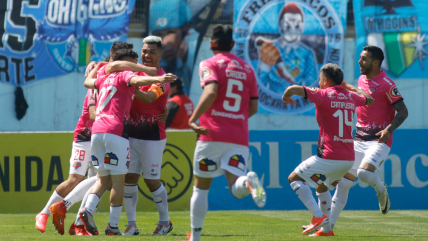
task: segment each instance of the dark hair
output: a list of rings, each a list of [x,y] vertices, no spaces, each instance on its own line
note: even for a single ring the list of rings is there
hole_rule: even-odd
[[[107,56],[104,60],[104,62],[109,62],[110,60],[110,56]]]
[[[336,85],[340,85],[343,81],[343,70],[336,64],[330,63],[324,64],[321,68],[320,72],[322,72],[324,76],[328,79],[333,81]]]
[[[176,86],[177,86],[177,90],[179,91],[183,91],[183,87],[182,82],[180,78],[179,78],[175,81],[170,83],[170,85],[171,87]]]
[[[228,51],[230,51],[233,47],[233,29],[229,26],[216,25],[212,31],[211,41],[213,42],[213,46],[212,46],[211,50]]]
[[[369,45],[364,47],[363,46],[363,50],[371,53],[371,59],[375,60],[379,60],[380,62],[380,64],[381,66],[384,59],[384,54],[381,48],[380,48],[376,46]]]
[[[116,51],[113,56],[113,61],[121,60],[127,57],[131,58],[133,59],[138,58],[138,54],[131,49],[121,49],[117,51]]]
[[[132,51],[133,47],[133,44],[128,43],[119,41],[115,42],[114,42],[111,47],[110,51],[113,53],[114,53],[119,50],[122,49],[131,49]]]

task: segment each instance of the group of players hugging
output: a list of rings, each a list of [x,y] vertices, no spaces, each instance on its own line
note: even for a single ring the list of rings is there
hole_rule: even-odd
[[[166,106],[170,84],[178,78],[172,74],[166,74],[159,64],[162,53],[161,38],[154,36],[144,38],[141,53],[142,64],[137,64],[138,56],[132,49],[134,45],[122,42],[115,42],[110,49],[110,56],[103,62],[97,63],[93,62],[88,65],[84,86],[89,89],[85,98],[83,111],[75,130],[69,178],[58,186],[44,208],[36,217],[36,228],[44,233],[49,215],[53,214],[53,224],[60,234],[64,234],[64,221],[67,211],[75,203],[82,201],[78,214],[69,231],[70,235],[99,235],[93,217],[99,202],[105,192],[110,189],[110,217],[105,233],[109,235],[122,235],[118,227],[119,218],[124,204],[128,222],[123,235],[138,235],[136,208],[138,200],[138,182],[141,175],[151,193],[159,214],[159,222],[152,235],[167,235],[173,228],[168,213],[167,193],[160,180],[163,151],[166,145],[165,120],[168,114]],[[347,201],[349,191],[357,177],[374,188],[377,193],[381,212],[385,214],[389,211],[390,203],[386,185],[382,183],[376,171],[387,157],[391,148],[393,131],[399,127],[407,117],[407,109],[395,84],[380,68],[384,57],[381,48],[366,45],[361,53],[359,62],[361,75],[356,88],[344,81],[342,68],[335,64],[326,64],[320,69],[319,87],[289,86],[282,95],[285,103],[294,105],[292,95],[302,96],[315,104],[317,121],[320,128],[317,154],[300,163],[288,178],[291,187],[313,216],[310,225],[303,225],[303,234],[314,236],[334,236],[333,228]],[[200,240],[204,220],[208,210],[208,194],[213,178],[224,174],[231,193],[237,200],[250,194],[258,208],[266,205],[266,194],[255,172],[246,170],[249,154],[249,141],[248,118],[255,114],[258,108],[258,87],[254,71],[250,65],[230,52],[235,45],[232,28],[219,25],[213,29],[210,45],[214,56],[199,63],[200,83],[203,91],[198,104],[189,121],[189,125],[198,135],[193,161],[194,184],[190,205],[191,233],[187,237],[193,241]],[[357,111],[357,130],[354,138],[351,137],[354,112]],[[317,203],[309,187],[316,188]],[[333,198],[330,191],[336,189]],[[84,178],[88,169],[88,179]]]

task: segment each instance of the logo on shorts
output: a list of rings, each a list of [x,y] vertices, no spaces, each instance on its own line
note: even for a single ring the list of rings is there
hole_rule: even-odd
[[[129,169],[130,161],[127,161],[126,163],[127,169]]]
[[[310,177],[310,178],[319,185],[323,183],[326,179],[325,175],[319,174],[315,174]]]
[[[334,181],[331,185],[335,187],[337,186],[340,181],[341,180],[337,180],[335,181]]]
[[[97,158],[93,155],[91,155],[92,161],[93,166],[99,166],[99,162]]]
[[[201,171],[205,171],[210,172],[217,170],[217,164],[213,161],[208,159],[204,159],[199,162],[199,168]]]
[[[104,159],[104,163],[117,166],[118,164],[118,156],[117,158],[116,154],[112,153],[106,153]]]
[[[164,186],[166,190],[168,197],[168,202],[174,201],[178,199],[188,192],[191,186],[193,178],[193,167],[192,162],[186,153],[192,154],[193,150],[184,144],[180,147],[167,143],[163,152],[162,160],[163,160],[162,164],[153,164],[150,170],[155,170],[149,175],[160,175],[160,181]],[[146,185],[140,185],[139,188],[139,192],[145,197],[149,200],[153,200],[152,196]],[[157,168],[154,167],[157,165]],[[182,148],[186,148],[183,150]],[[184,151],[185,149],[187,153]]]
[[[74,162],[73,165],[74,168],[77,169],[80,167],[81,167],[81,163],[77,161],[78,162]]]
[[[235,155],[231,157],[228,164],[231,166],[235,167],[241,170],[241,171],[245,171],[245,162],[244,158],[240,155]]]

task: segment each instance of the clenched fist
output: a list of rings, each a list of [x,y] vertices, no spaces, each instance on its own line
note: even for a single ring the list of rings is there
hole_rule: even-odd
[[[264,42],[260,47],[259,49],[260,55],[261,60],[265,63],[271,66],[273,66],[277,61],[280,56],[278,49],[271,43],[269,42]]]

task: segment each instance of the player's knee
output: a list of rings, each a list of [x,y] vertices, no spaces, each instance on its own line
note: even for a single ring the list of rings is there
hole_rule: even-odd
[[[317,192],[319,193],[323,193],[328,191],[328,190],[327,186],[323,183],[322,184],[317,186],[316,189]]]
[[[125,183],[128,184],[137,184],[139,180],[140,176],[139,174],[133,173],[129,173],[125,175]]]
[[[67,180],[67,186],[75,188],[73,187],[77,186],[84,178],[84,176],[78,175],[69,175],[69,178]]]
[[[148,188],[151,192],[155,191],[159,188],[161,184],[160,180],[156,179],[144,179],[145,182]]]
[[[364,182],[367,182],[370,177],[370,176],[372,172],[371,172],[368,170],[359,168],[357,172],[357,175],[360,180]]]

